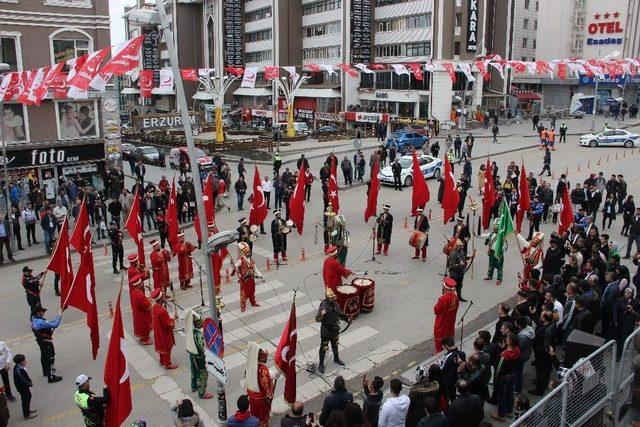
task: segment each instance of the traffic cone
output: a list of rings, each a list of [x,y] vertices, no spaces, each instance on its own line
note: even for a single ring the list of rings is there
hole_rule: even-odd
[[[108,254],[108,250],[107,245],[105,242],[103,245],[103,253],[104,251],[103,255],[107,256]]]
[[[591,168],[590,159],[588,162],[588,169],[590,169]]]
[[[114,312],[113,305],[111,300],[108,301],[109,313],[109,318],[114,318]]]
[[[403,228],[406,229],[408,228],[408,219],[406,216],[404,219]]]
[[[430,221],[432,218],[432,211],[430,208],[428,218]]]
[[[567,168],[566,166],[565,172],[565,176],[568,176],[569,172],[568,166]]]
[[[597,164],[599,167],[601,164],[601,158],[599,158]]]
[[[225,269],[225,282],[226,284],[230,284],[231,282],[230,276],[229,269]]]
[[[580,163],[577,168],[577,171],[580,172],[581,168],[581,167]]]
[[[606,162],[609,163],[610,161],[610,155],[607,155],[607,157]]]
[[[306,255],[305,249],[303,247],[301,250],[301,260],[303,261],[307,260]]]
[[[268,272],[271,271],[270,259],[268,258],[266,258],[266,266],[265,270]]]

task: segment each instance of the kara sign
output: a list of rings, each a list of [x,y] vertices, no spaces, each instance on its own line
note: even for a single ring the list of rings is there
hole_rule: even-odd
[[[468,0],[467,16],[466,41],[466,51],[469,53],[473,53],[477,52],[478,46],[477,47],[478,41],[478,0]]]
[[[78,162],[104,160],[105,156],[104,145],[101,141],[100,143],[84,144],[75,144],[67,146],[49,146],[41,148],[28,148],[16,150],[7,150],[7,156],[6,163],[9,168],[17,168],[60,165],[65,165],[69,163]]]
[[[143,130],[147,131],[183,128],[183,124],[181,116],[179,113],[172,113],[170,114],[158,114],[134,116],[134,126],[139,130]],[[192,128],[199,128],[202,120],[202,112],[189,112],[190,118],[190,123]]]

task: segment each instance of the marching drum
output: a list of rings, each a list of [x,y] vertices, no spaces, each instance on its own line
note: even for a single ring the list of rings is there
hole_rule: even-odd
[[[250,232],[249,239],[252,243],[258,240],[258,234],[259,226],[255,224],[254,224],[250,226]]]
[[[409,240],[409,245],[417,249],[423,248],[422,247],[426,241],[428,236],[427,233],[418,230],[414,230],[414,231]]]
[[[366,278],[356,278],[352,280],[352,285],[357,289],[359,294],[360,310],[362,312],[369,312],[373,311],[374,306],[375,302],[375,283],[373,280]]]
[[[337,286],[335,293],[336,295],[336,301],[339,306],[344,313],[351,318],[355,317],[359,314],[360,310],[360,298],[358,289],[356,287],[348,285]]]
[[[291,229],[293,225],[293,221],[292,220],[288,220],[284,223],[286,224],[280,228],[282,229],[280,230],[282,234],[286,234],[290,233]]]

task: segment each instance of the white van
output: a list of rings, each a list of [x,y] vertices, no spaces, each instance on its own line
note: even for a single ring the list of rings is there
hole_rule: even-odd
[[[298,135],[307,135],[309,134],[309,130],[308,126],[306,122],[294,122],[293,124],[295,132]],[[288,125],[287,123],[278,123],[278,127],[279,129],[282,133],[286,133]]]

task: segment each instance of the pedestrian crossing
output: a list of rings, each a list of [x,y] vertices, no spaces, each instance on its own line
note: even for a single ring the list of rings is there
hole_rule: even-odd
[[[228,379],[227,401],[234,401],[244,390],[241,384],[246,364],[246,349],[249,341],[256,341],[273,355],[284,326],[288,320],[290,307],[295,294],[296,300],[298,347],[296,356],[298,375],[297,400],[305,402],[322,395],[331,389],[335,376],[342,375],[347,381],[365,373],[405,350],[407,346],[396,340],[384,344],[380,342],[381,332],[366,322],[366,316],[356,319],[351,327],[340,336],[339,347],[341,356],[347,364],[344,368],[334,364],[330,349],[326,361],[326,373],[322,376],[307,372],[309,365],[317,364],[320,344],[320,324],[314,321],[320,299],[309,294],[309,289],[294,290],[295,278],[288,277],[281,272],[263,273],[267,281],[256,280],[256,299],[260,306],[254,307],[248,304],[245,312],[240,312],[239,289],[236,276],[231,278],[231,284],[225,283],[224,270],[231,267],[227,258],[223,267],[222,299],[226,305],[221,314],[225,341],[225,354],[224,358]],[[198,307],[201,301],[197,270],[191,284],[195,287],[185,291],[176,288],[175,294],[179,305],[185,310]],[[274,399],[273,413],[284,413],[290,408],[281,397]],[[110,265],[111,256],[100,253],[93,257],[98,265]],[[178,282],[177,263],[173,259],[170,265],[170,276],[175,286]],[[270,257],[270,252],[254,245],[254,254]],[[277,382],[276,396],[282,396],[284,385],[284,378]],[[183,328],[184,310],[178,309],[179,328]],[[122,277],[109,274],[115,283],[120,283]],[[203,255],[196,251],[194,258],[201,263]],[[175,338],[180,342],[185,335],[182,330]],[[129,320],[125,319],[125,328],[130,329]],[[125,254],[136,251],[132,246]],[[285,283],[283,278],[294,279]]]

